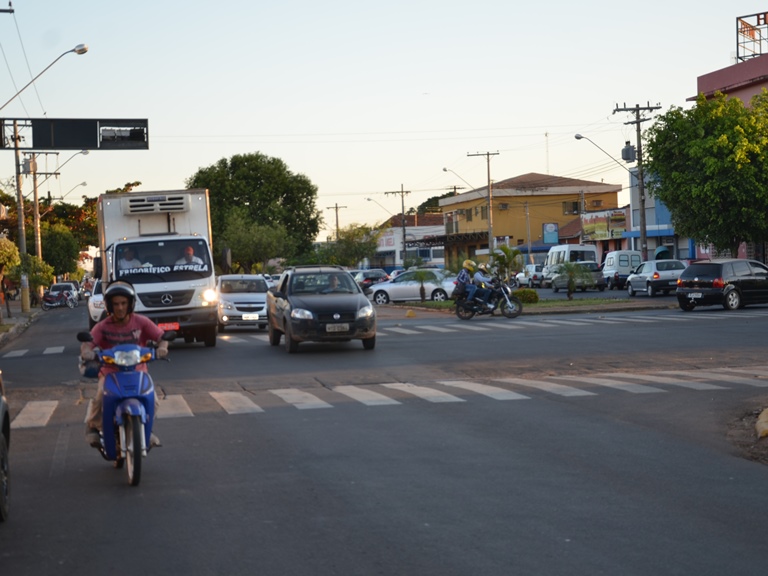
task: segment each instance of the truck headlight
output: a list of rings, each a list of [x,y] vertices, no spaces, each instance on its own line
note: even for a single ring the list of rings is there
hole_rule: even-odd
[[[202,297],[202,302],[203,306],[210,306],[215,304],[217,300],[217,295],[215,290],[211,289],[208,289],[203,292]]]

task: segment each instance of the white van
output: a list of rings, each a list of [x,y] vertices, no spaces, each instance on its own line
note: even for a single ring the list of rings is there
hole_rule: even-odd
[[[592,261],[597,262],[597,247],[594,245],[576,244],[563,244],[550,247],[543,269],[543,275],[541,285],[543,287],[549,287],[557,265],[566,262],[577,262]]]
[[[642,260],[642,254],[640,251],[628,250],[620,250],[607,253],[603,266],[603,275],[609,290],[614,288],[623,289],[629,274],[641,264]]]

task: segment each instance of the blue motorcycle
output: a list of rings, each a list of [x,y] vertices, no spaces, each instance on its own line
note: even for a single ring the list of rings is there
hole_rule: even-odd
[[[142,459],[148,454],[155,412],[154,385],[148,372],[136,370],[138,366],[156,360],[157,342],[148,342],[146,347],[130,344],[122,344],[107,350],[94,349],[96,359],[81,365],[83,376],[96,378],[101,365],[117,367],[118,371],[107,374],[104,382],[103,401],[103,413],[100,452],[106,460],[114,462],[115,468],[126,468],[130,485],[137,486],[141,479]],[[88,332],[81,332],[76,336],[80,342],[92,342],[92,335]],[[175,332],[166,332],[161,339],[171,341],[175,338]]]

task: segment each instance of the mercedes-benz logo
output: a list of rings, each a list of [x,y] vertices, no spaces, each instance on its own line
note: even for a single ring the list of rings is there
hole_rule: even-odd
[[[339,320],[341,317],[342,316],[338,313],[334,313],[333,318],[335,320]]]
[[[173,303],[173,296],[169,293],[167,293],[162,295],[160,300],[163,305],[169,305]]]

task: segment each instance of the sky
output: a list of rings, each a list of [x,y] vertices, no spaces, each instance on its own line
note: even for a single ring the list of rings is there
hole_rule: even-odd
[[[383,4],[357,0],[197,1],[14,0],[12,14],[0,12],[0,104],[6,101],[62,54],[83,43],[89,47],[84,55],[66,54],[0,112],[0,118],[140,118],[149,122],[149,151],[93,151],[86,155],[65,151],[38,159],[38,172],[61,172],[41,185],[40,192],[74,203],[138,180],[140,191],[180,189],[200,169],[237,154],[260,153],[283,160],[291,172],[307,176],[318,188],[318,205],[326,222],[319,239],[326,240],[338,225],[375,224],[453,188],[485,187],[489,168],[485,154],[490,151],[490,180],[499,181],[532,172],[628,186],[628,175],[620,153],[625,141],[637,142],[633,115],[614,109],[639,106],[690,107],[686,99],[696,94],[696,77],[732,65],[736,52],[736,18],[768,10],[765,0],[691,0],[628,2],[553,0],[532,3],[503,0],[391,0]],[[0,150],[0,182],[14,177],[14,153]],[[24,178],[24,195],[32,191],[31,178]],[[622,192],[620,202],[629,203],[628,193]],[[576,132],[592,140],[575,140]]]

